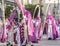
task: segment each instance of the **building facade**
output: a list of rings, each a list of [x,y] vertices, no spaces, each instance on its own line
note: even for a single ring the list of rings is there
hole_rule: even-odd
[[[42,10],[45,15],[46,13],[47,7],[49,3],[49,0],[47,3],[47,0],[20,0],[23,5],[31,4],[35,4],[33,5],[38,4],[42,4],[43,5]],[[51,5],[50,3],[51,7],[50,5],[51,9],[51,11],[52,15],[56,18],[59,17],[60,13],[60,0],[55,0],[57,1],[53,0],[51,0]],[[14,6],[14,3],[15,5],[14,0],[4,0],[6,4],[13,4]],[[54,1],[57,2],[55,4],[56,8],[55,9],[54,7]],[[3,8],[1,6],[3,5],[0,4],[0,8]],[[0,0],[0,3],[1,3],[2,0]],[[55,10],[54,12],[54,8]],[[55,12],[55,14],[53,13]],[[58,12],[58,13],[57,14],[57,12]]]

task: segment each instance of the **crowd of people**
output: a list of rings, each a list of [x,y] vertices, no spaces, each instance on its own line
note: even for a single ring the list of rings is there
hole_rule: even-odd
[[[10,17],[5,19],[5,24],[3,23],[1,17],[0,20],[0,42],[3,43],[6,41],[7,42],[12,46],[13,41],[15,44],[18,44],[18,46],[22,46],[22,45],[26,46],[26,43],[27,45],[29,41],[31,44],[31,46],[33,46],[32,43],[38,43],[38,42],[42,37],[43,33],[43,29],[42,26],[43,28],[42,23],[40,16],[40,10],[38,10],[38,12],[35,18],[33,20],[31,16],[32,16],[31,13],[22,6],[21,2],[18,1],[20,0],[15,0],[15,2],[17,6],[20,10],[22,13],[22,17],[20,22],[19,23],[15,21],[17,20],[14,19],[14,17],[16,14],[17,10],[15,9],[11,12]],[[46,31],[46,35],[49,41],[50,40],[55,40],[59,37],[60,27],[60,19],[58,19],[58,24],[56,24],[56,22],[55,18],[51,15],[50,8],[49,6],[48,8],[47,17],[45,21],[46,22],[45,25]],[[6,28],[5,29],[5,27],[6,27]]]

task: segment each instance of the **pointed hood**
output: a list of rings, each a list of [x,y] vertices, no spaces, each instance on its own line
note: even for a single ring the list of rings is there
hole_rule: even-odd
[[[29,41],[37,41],[36,37],[34,33],[35,29],[34,31],[34,26],[32,20],[31,13],[23,7],[20,1],[19,0],[15,0],[15,2],[19,9],[22,11],[23,15],[25,15],[27,19],[28,25],[27,23],[28,29],[28,35]]]
[[[58,35],[56,27],[56,23],[55,18],[51,15],[50,8],[49,6],[48,11],[47,15],[48,15],[46,20],[47,22],[46,29],[48,32],[48,28],[49,18],[52,22],[52,26],[53,38],[56,38]]]

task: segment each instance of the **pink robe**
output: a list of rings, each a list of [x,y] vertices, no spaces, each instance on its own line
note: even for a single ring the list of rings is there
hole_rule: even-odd
[[[15,4],[16,3],[18,7],[26,17],[27,18],[26,22],[27,20],[28,32],[28,37],[29,41],[33,42],[37,42],[37,40],[35,34],[34,26],[32,20],[31,13],[24,8],[20,3],[18,0],[15,0]]]
[[[49,23],[49,18],[52,21],[52,35],[53,35],[53,39],[55,39],[58,38],[58,33],[56,28],[56,23],[54,17],[51,15],[51,13],[50,13],[50,9],[48,9],[48,16],[46,20],[47,21],[47,24],[46,24],[46,30],[48,32],[48,23]],[[48,34],[48,33],[47,34]]]
[[[8,38],[8,34],[9,28],[10,30],[12,26],[11,25],[15,15],[16,15],[16,9],[14,9],[12,13],[11,12],[10,17],[5,20],[6,28],[6,32],[4,28],[4,23],[2,29],[2,33],[1,42],[5,42]],[[4,31],[5,31],[5,32],[4,33]]]
[[[40,39],[42,36],[42,27],[41,18],[37,17],[35,19],[36,23],[35,21],[35,30],[37,39]]]

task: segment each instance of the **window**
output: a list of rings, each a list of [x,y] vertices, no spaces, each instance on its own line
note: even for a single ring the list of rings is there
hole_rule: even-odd
[[[45,3],[58,3],[58,0],[45,0]]]
[[[32,0],[29,0],[29,4],[32,4]]]

